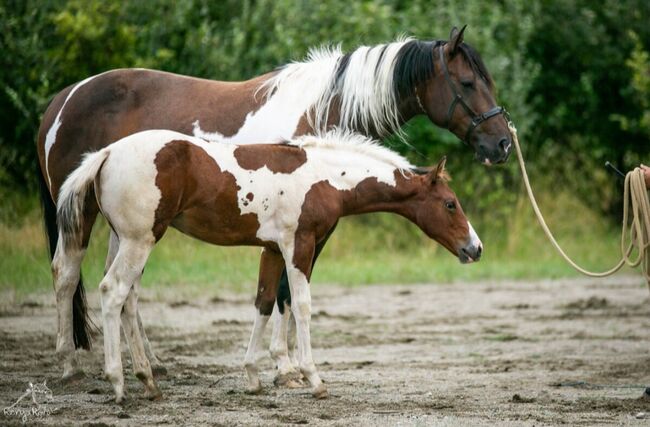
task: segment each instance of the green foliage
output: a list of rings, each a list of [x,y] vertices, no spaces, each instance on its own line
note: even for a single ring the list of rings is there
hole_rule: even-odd
[[[381,0],[352,1],[248,0],[149,0],[5,0],[0,3],[0,143],[0,184],[10,192],[34,193],[35,141],[40,117],[51,97],[68,85],[114,67],[148,67],[212,79],[237,80],[251,78],[293,60],[302,59],[310,47],[338,43],[345,49],[392,40],[403,34],[425,39],[445,39],[453,25],[467,24],[466,41],[478,48],[497,83],[499,103],[508,107],[517,126],[535,180],[545,186],[561,185],[578,194],[591,206],[605,213],[620,205],[620,187],[602,168],[603,160],[611,160],[626,169],[649,159],[650,114],[648,80],[648,53],[650,46],[650,3],[644,0],[533,0],[469,1]],[[474,163],[471,152],[447,131],[435,128],[424,118],[409,123],[407,133],[414,150],[393,139],[386,142],[412,157],[415,164],[432,164],[446,153],[456,189],[472,216],[487,217],[497,227],[505,227],[521,195],[518,168],[513,160],[506,166],[488,170]]]

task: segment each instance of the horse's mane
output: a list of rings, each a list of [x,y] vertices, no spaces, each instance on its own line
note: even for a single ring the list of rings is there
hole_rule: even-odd
[[[408,160],[396,152],[389,149],[372,139],[358,133],[336,128],[321,135],[306,135],[295,138],[287,143],[307,150],[314,149],[321,149],[325,150],[330,149],[336,150],[337,154],[345,157],[345,152],[357,154],[371,158],[401,171],[410,171],[415,168]]]
[[[405,97],[411,95],[416,87],[434,76],[435,48],[444,45],[447,41],[421,41],[410,38],[402,38],[392,43],[369,46],[362,46],[347,54],[342,53],[340,46],[324,46],[310,50],[305,60],[285,65],[261,86],[260,89],[268,98],[279,92],[286,85],[298,85],[301,89],[298,96],[310,98],[312,107],[308,115],[311,123],[317,131],[322,131],[327,124],[330,107],[336,102],[340,103],[340,116],[337,125],[345,129],[359,128],[369,134],[375,132],[381,137],[400,132],[399,102]],[[469,45],[462,43],[459,47],[460,52],[473,71],[492,88],[492,80],[478,52]]]

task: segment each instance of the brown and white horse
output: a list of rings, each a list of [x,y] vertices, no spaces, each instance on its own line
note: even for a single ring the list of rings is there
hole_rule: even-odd
[[[95,153],[88,155],[62,186],[58,203],[59,240],[53,263],[57,288],[69,286],[72,276],[62,273],[76,268],[77,256],[88,237],[87,221],[94,221],[95,208],[87,203],[89,196],[94,193],[98,207],[120,241],[116,256],[100,285],[104,333],[105,371],[119,402],[125,396],[120,349],[120,317],[131,352],[135,374],[145,385],[146,397],[160,397],[137,324],[136,310],[140,278],[150,251],[170,225],[197,239],[219,245],[254,245],[263,247],[257,301],[258,312],[245,361],[251,392],[261,389],[254,355],[275,300],[278,282],[283,269],[287,270],[292,297],[291,310],[296,320],[299,369],[310,383],[314,397],[325,397],[327,393],[312,359],[309,326],[311,311],[309,282],[316,245],[329,233],[340,217],[371,212],[392,212],[407,218],[464,262],[479,260],[483,246],[466,218],[454,194],[446,184],[443,161],[435,168],[421,174],[401,156],[359,135],[334,132],[321,137],[305,136],[284,144],[243,145],[214,143],[168,130],[150,130],[131,135]]]
[[[55,205],[63,182],[80,162],[84,153],[98,150],[128,135],[147,129],[170,129],[209,140],[242,144],[276,142],[307,134],[313,134],[335,126],[379,138],[398,131],[401,125],[417,115],[425,114],[434,124],[447,128],[472,147],[480,161],[488,164],[504,162],[510,152],[510,135],[500,107],[495,107],[492,79],[478,53],[463,41],[463,30],[453,28],[449,41],[421,41],[410,39],[369,47],[361,47],[345,55],[338,49],[319,49],[312,51],[306,61],[289,64],[276,71],[242,82],[218,82],[141,69],[114,70],[88,78],[65,89],[55,97],[44,114],[39,131],[37,148],[40,167],[41,195],[51,255],[57,246],[58,236]],[[57,351],[63,362],[65,379],[78,373],[74,353],[74,348],[90,348],[89,326],[79,263],[88,242],[83,241],[75,266],[65,273],[72,279],[60,283],[73,284],[55,288],[58,313]],[[119,245],[115,234],[111,233],[106,269],[111,266]],[[87,201],[89,212],[97,214],[98,207],[91,193]],[[147,352],[152,362],[156,360],[139,321]],[[88,236],[94,222],[90,217],[85,223]],[[280,286],[286,288],[286,273]],[[317,256],[325,241],[316,247]]]

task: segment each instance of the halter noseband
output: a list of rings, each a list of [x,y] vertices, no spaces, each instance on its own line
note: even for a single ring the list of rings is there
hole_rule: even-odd
[[[453,94],[453,99],[449,107],[445,123],[445,127],[448,128],[455,109],[458,104],[461,105],[471,118],[471,122],[466,132],[465,138],[463,140],[466,144],[470,145],[470,138],[473,131],[477,127],[482,123],[495,116],[503,114],[507,122],[508,119],[507,112],[504,107],[496,106],[484,113],[478,114],[467,104],[451,79],[444,56],[442,45],[439,49],[439,55],[444,76]]]

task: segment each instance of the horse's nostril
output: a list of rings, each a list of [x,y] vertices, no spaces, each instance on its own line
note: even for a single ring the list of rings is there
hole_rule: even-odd
[[[479,245],[477,251],[477,259],[481,257],[483,248],[482,249],[482,245]]]
[[[501,149],[504,153],[508,153],[509,150],[511,145],[510,139],[506,137],[503,137],[499,142],[498,144]]]

